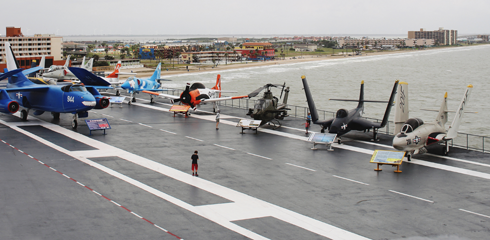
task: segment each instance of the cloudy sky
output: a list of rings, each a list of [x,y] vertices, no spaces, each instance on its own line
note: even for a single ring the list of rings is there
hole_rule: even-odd
[[[490,34],[490,0],[331,0],[246,0],[242,1],[230,0],[148,0],[141,1],[115,0],[46,0],[42,1],[26,0],[10,0],[3,4],[0,16],[0,34],[4,35],[6,26],[21,27],[24,35],[42,34],[73,35],[143,35],[147,34],[154,35],[255,35],[259,34],[270,35],[372,35],[377,34],[406,35],[407,31],[420,29],[435,30],[441,27],[458,30],[459,35],[479,33]]]

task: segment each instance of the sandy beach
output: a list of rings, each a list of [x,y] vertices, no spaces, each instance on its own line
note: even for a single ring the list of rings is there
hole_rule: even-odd
[[[171,70],[167,71],[163,68],[161,74],[162,76],[169,75],[184,74],[189,73],[204,72],[224,70],[244,68],[253,67],[273,65],[282,64],[287,64],[305,62],[331,60],[343,58],[360,58],[368,56],[391,54],[404,53],[409,52],[406,50],[401,51],[392,51],[376,52],[364,53],[361,55],[355,55],[351,56],[345,55],[338,55],[334,56],[326,55],[307,55],[300,58],[296,57],[296,59],[291,58],[287,58],[283,60],[262,61],[258,62],[237,63],[229,64],[220,64],[215,68],[209,65],[202,65],[190,66],[188,72],[186,69],[178,70]],[[131,70],[136,73],[138,77],[150,77],[153,73],[154,69],[146,68],[136,68]],[[421,51],[427,51],[426,49]]]

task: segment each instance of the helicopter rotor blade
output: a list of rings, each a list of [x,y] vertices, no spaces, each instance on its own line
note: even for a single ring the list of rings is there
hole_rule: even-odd
[[[249,94],[248,95],[249,99],[250,98],[257,96],[267,85],[266,85],[264,86],[263,86],[255,90]]]
[[[285,86],[285,81],[284,84],[283,84],[281,92],[280,97],[279,99],[283,98],[282,97]]]

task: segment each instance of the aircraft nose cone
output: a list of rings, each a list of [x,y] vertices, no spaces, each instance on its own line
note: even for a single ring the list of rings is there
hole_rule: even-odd
[[[130,85],[128,81],[124,82],[121,86],[121,88],[125,89],[129,89],[130,87]]]
[[[406,137],[400,137],[396,136],[393,138],[393,142],[392,145],[395,149],[400,150],[404,150],[404,148],[405,148],[407,144],[405,138]]]

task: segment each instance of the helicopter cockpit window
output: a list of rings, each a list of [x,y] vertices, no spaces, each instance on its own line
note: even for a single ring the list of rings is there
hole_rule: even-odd
[[[347,110],[343,109],[339,109],[336,114],[336,118],[344,118],[348,116],[348,114]]]
[[[78,85],[73,85],[72,87],[71,85],[70,92],[83,92],[88,90],[83,86],[79,85]]]
[[[254,108],[257,109],[261,109],[265,108],[265,100],[261,99],[262,100],[258,100],[255,104]]]
[[[407,120],[401,130],[401,132],[405,133],[409,133],[411,132],[420,126],[424,124],[422,120],[418,118],[412,118]]]
[[[68,85],[66,86],[64,86],[60,89],[64,92],[69,92],[70,91],[70,87],[72,86]]]

